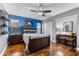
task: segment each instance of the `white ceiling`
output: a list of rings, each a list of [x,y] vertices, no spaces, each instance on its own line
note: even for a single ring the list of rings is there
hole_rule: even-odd
[[[11,14],[20,16],[27,17],[35,19],[39,19],[40,20],[50,18],[52,16],[54,16],[63,12],[65,12],[74,8],[75,8],[79,7],[79,4],[77,3],[46,3],[42,4],[45,5],[43,7],[44,9],[48,9],[52,10],[52,12],[47,14],[46,13],[46,17],[39,16],[38,14],[30,11],[29,10],[33,9],[31,10],[35,10],[39,7],[40,3],[5,3],[2,5],[4,5],[8,13]]]
[[[1,2],[0,4],[0,10],[5,10],[5,8],[3,4]]]

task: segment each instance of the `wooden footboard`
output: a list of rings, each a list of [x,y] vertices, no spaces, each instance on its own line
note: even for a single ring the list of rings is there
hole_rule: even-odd
[[[28,45],[29,53],[30,53],[34,52],[43,48],[46,47],[50,46],[50,35],[49,37],[45,37],[32,39],[29,39],[29,47]]]

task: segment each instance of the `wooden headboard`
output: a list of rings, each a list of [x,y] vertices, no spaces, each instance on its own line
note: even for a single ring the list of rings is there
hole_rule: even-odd
[[[36,33],[36,28],[24,28],[23,31],[23,33]]]

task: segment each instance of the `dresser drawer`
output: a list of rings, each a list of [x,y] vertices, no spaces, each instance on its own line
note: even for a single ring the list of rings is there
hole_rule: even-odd
[[[10,35],[9,38],[9,40],[8,40],[10,44],[13,43],[19,43],[23,40],[23,36],[21,35]]]

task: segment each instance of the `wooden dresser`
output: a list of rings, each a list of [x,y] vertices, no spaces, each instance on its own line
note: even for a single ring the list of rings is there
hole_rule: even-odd
[[[68,45],[72,47],[76,48],[77,40],[76,35],[62,35],[58,34],[56,37],[57,44],[58,43],[62,43],[66,45]]]
[[[23,38],[23,35],[9,35],[9,39],[8,40],[9,44],[14,44],[22,42]]]

